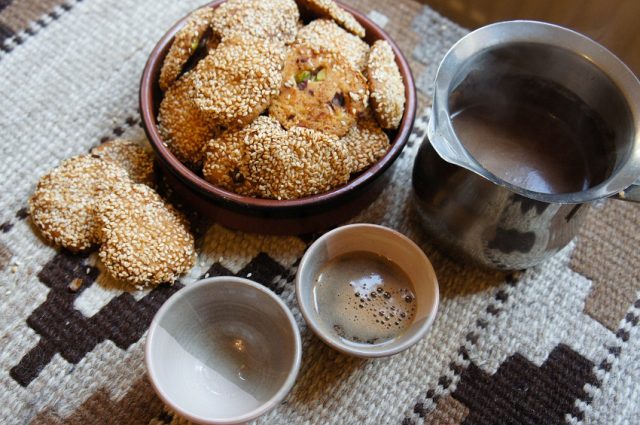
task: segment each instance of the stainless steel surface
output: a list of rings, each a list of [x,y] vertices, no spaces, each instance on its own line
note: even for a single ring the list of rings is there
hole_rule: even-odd
[[[567,244],[575,235],[588,208],[588,204],[562,204],[537,201],[518,194],[462,167],[443,161],[425,137],[416,158],[413,173],[414,198],[423,226],[443,250],[456,260],[470,261],[493,268],[504,269],[520,269],[527,268],[547,259]]]
[[[468,258],[492,268],[514,269],[530,267],[550,257],[569,242],[577,232],[589,202],[629,190],[635,193],[630,186],[640,177],[640,82],[624,64],[606,49],[582,35],[555,25],[530,21],[510,21],[491,25],[472,32],[453,46],[440,64],[435,83],[433,110],[428,130],[428,138],[423,142],[414,165],[413,182],[418,210],[427,231],[451,254]],[[480,81],[497,75],[534,77],[557,83],[575,94],[603,119],[614,135],[607,157],[610,162],[610,171],[604,181],[581,192],[554,194],[535,192],[505,182],[482,167],[467,151],[456,135],[451,122],[450,95],[471,74]]]

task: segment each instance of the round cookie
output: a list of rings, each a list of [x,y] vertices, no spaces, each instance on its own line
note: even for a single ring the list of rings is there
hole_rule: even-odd
[[[113,139],[91,149],[90,153],[93,157],[114,163],[127,171],[129,176],[134,182],[146,184],[152,188],[155,184],[154,165],[153,158],[150,152],[139,144],[133,141],[122,139]]]
[[[309,128],[342,137],[366,109],[369,95],[365,78],[348,60],[338,53],[325,49],[315,48],[305,44],[295,44],[289,50],[283,72],[283,83],[279,95],[272,103],[268,113],[280,122],[287,129],[297,126]]]
[[[374,114],[379,124],[386,129],[397,129],[404,113],[405,97],[405,90],[402,77],[395,61],[395,56],[391,47],[387,41],[379,40],[373,44],[370,51],[367,68],[367,73],[371,95],[371,103]]]
[[[311,12],[324,18],[328,18],[333,20],[348,31],[362,38],[365,37],[366,33],[365,29],[355,18],[352,14],[346,11],[339,6],[332,0],[300,0],[300,4],[310,10]]]
[[[317,19],[300,29],[296,37],[296,42],[306,44],[316,48],[324,48],[341,54],[351,62],[358,70],[362,72],[366,69],[369,50],[369,45],[358,37],[344,30],[333,21],[324,19]]]
[[[281,82],[284,57],[284,46],[279,42],[251,37],[231,36],[223,40],[215,50],[199,63],[194,70],[195,92],[195,102],[198,108],[222,126],[231,127],[242,126],[252,121],[268,107],[273,97],[277,95]]]
[[[204,7],[193,12],[190,16],[185,26],[178,31],[175,36],[171,47],[164,60],[159,79],[159,86],[165,92],[179,76],[184,66],[198,47],[203,36],[210,27],[212,19],[214,15],[214,9],[210,7]]]
[[[358,121],[341,140],[346,147],[352,159],[352,167],[351,172],[354,173],[364,170],[373,164],[386,154],[390,145],[388,136],[372,118],[363,118]]]
[[[311,129],[296,127],[288,131],[283,130],[273,118],[261,116],[250,125],[239,131],[226,133],[217,140],[211,141],[207,146],[207,153],[203,172],[206,179],[212,183],[240,194],[275,199],[294,199],[326,191],[348,181],[352,167],[351,160],[345,147],[336,137],[324,134]]]
[[[209,115],[201,111],[196,105],[194,100],[195,96],[194,71],[190,71],[168,89],[160,105],[158,116],[158,129],[163,140],[171,151],[181,162],[194,169],[200,169],[202,162],[202,149],[207,141],[219,133],[219,128]]]
[[[99,252],[99,258],[112,276],[139,288],[145,286],[174,281],[192,267],[195,259],[194,239],[189,230],[187,221],[182,214],[177,211],[148,186],[140,184],[120,184],[108,195],[102,198],[96,207],[96,215],[101,227],[100,235],[102,243]]]
[[[128,181],[127,172],[116,164],[87,156],[77,156],[66,160],[58,167],[42,177],[38,183],[36,189],[29,202],[31,217],[35,225],[46,240],[56,245],[61,246],[72,251],[83,251],[98,243],[98,226],[95,219],[95,199],[109,192],[116,185]]]
[[[212,25],[215,31],[224,39],[231,36],[241,35],[278,40],[283,43],[291,43],[294,39],[298,28],[297,23],[300,16],[296,3],[292,0],[228,0],[220,5],[216,10],[212,21]]]

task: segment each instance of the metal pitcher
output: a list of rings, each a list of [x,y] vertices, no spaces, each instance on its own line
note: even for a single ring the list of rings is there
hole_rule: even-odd
[[[592,40],[571,30],[547,23],[528,21],[509,21],[483,27],[465,36],[450,49],[441,63],[436,76],[433,105],[427,136],[420,147],[414,164],[413,175],[414,198],[424,227],[436,242],[451,256],[499,269],[522,269],[538,264],[553,255],[571,241],[578,231],[591,202],[611,196],[640,202],[640,81],[614,54]],[[486,169],[469,151],[456,133],[452,119],[462,88],[471,89],[484,81],[497,78],[528,78],[557,86],[579,99],[597,114],[609,131],[610,141],[605,152],[590,155],[587,160],[597,160],[607,165],[602,178],[586,188],[568,193],[541,192],[504,180]],[[480,95],[490,99],[501,94],[484,90]]]

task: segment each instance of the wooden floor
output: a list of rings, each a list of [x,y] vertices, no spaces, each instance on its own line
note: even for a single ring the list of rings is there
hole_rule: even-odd
[[[531,19],[552,22],[578,31],[594,39],[612,51],[626,63],[636,74],[640,76],[640,0],[470,0],[421,0],[443,15],[456,22],[471,29],[479,27],[493,22],[516,19]]]

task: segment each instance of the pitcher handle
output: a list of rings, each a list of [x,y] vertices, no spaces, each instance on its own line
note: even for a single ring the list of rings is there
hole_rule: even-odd
[[[616,195],[614,195],[614,198],[617,199],[634,202],[640,202],[640,179],[633,184],[624,190],[620,192]]]

